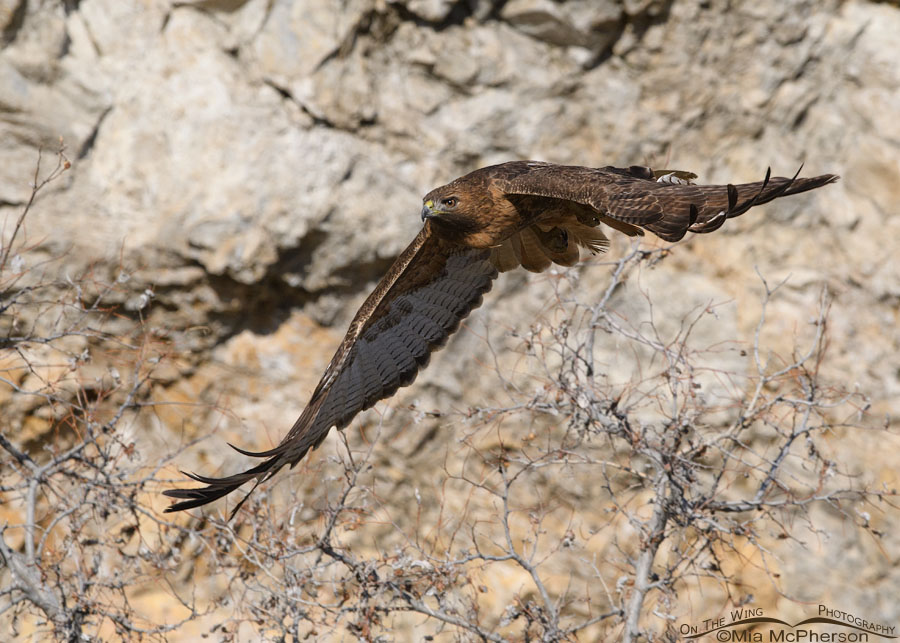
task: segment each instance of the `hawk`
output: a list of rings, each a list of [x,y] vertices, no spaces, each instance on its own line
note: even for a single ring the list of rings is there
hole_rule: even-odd
[[[264,460],[244,472],[220,478],[185,474],[205,487],[168,490],[163,494],[181,500],[166,508],[167,513],[195,508],[217,500],[255,478],[254,488],[287,465],[294,466],[311,450],[320,445],[332,427],[344,428],[357,414],[413,382],[418,373],[490,289],[497,274],[519,266],[538,273],[553,264],[573,266],[584,250],[594,254],[605,250],[609,243],[600,223],[629,236],[643,235],[646,229],[666,241],[679,241],[687,232],[709,233],[756,205],[823,186],[839,179],[832,173],[810,178],[765,177],[763,181],[737,185],[696,185],[694,173],[633,166],[628,168],[568,166],[536,161],[514,161],[479,169],[429,192],[423,199],[422,230],[401,254],[362,305],[298,420],[276,448],[257,453],[234,447],[239,453]],[[232,518],[250,493],[231,511]]]

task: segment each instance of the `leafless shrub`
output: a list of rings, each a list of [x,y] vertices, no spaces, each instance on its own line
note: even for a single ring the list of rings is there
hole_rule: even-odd
[[[426,489],[427,481],[408,479],[393,487],[378,471],[387,463],[377,452],[386,446],[351,447],[345,437],[343,455],[300,470],[304,498],[320,505],[256,498],[234,524],[213,520],[195,528],[197,538],[213,544],[217,567],[229,576],[235,609],[273,640],[327,637],[342,629],[362,640],[439,637],[454,640],[677,640],[676,620],[697,591],[716,592],[734,606],[751,600],[750,587],[735,563],[752,559],[764,581],[778,584],[777,574],[768,570],[770,531],[790,540],[800,530],[819,530],[810,509],[825,504],[877,539],[864,511],[892,509],[893,490],[872,488],[833,455],[829,436],[863,425],[866,397],[824,380],[819,371],[827,355],[827,291],[796,351],[785,359],[767,351],[760,341],[767,305],[779,291],[762,280],[762,317],[753,343],[704,346],[693,334],[701,318],[716,313],[713,305],[696,311],[668,338],[651,318],[634,323],[618,315],[610,302],[627,277],[664,259],[666,252],[636,250],[613,264],[610,284],[600,301],[582,302],[564,274],[558,281],[557,307],[518,335],[526,379],[496,368],[511,401],[506,407],[433,414],[458,436],[442,467],[440,488]],[[614,338],[621,342],[623,359],[634,360],[636,375],[618,382],[606,374],[595,347]],[[743,353],[751,371],[725,372],[705,358],[722,352]],[[317,494],[309,479],[332,488]]]
[[[138,315],[125,315],[115,302],[150,295],[129,293],[128,276],[123,270],[111,281],[89,269],[80,274],[59,276],[61,257],[47,258],[27,236],[27,219],[44,188],[71,167],[60,144],[56,166],[44,176],[39,155],[30,198],[12,227],[0,253],[0,400],[4,421],[0,430],[0,614],[0,628],[15,635],[52,635],[59,639],[76,640],[102,633],[124,635],[160,634],[178,626],[160,626],[139,617],[130,606],[129,591],[147,580],[155,581],[170,562],[156,555],[156,534],[164,524],[144,506],[148,486],[156,477],[160,464],[149,464],[137,447],[133,431],[139,415],[152,405],[148,397],[157,367],[167,347],[144,328]]]
[[[609,285],[601,298],[586,301],[577,285],[578,269],[556,275],[556,300],[536,322],[510,330],[518,349],[511,362],[491,353],[496,337],[486,337],[487,364],[505,405],[452,411],[397,408],[381,417],[372,413],[341,439],[341,449],[311,459],[256,494],[230,523],[222,506],[165,521],[153,496],[172,474],[175,449],[160,456],[137,448],[133,429],[162,403],[154,391],[154,370],[170,348],[141,323],[140,304],[125,318],[107,303],[153,293],[127,293],[126,278],[107,283],[89,274],[63,281],[48,279],[49,269],[21,264],[28,248],[17,238],[30,203],[0,255],[3,319],[0,340],[4,416],[18,418],[0,429],[2,516],[0,524],[0,616],[16,633],[25,622],[57,637],[175,638],[189,622],[216,639],[319,640],[677,640],[676,622],[699,591],[737,606],[751,600],[752,587],[740,566],[755,565],[757,582],[780,583],[770,564],[772,542],[819,530],[813,508],[826,506],[878,540],[868,512],[893,510],[893,490],[878,488],[834,453],[832,438],[850,430],[872,430],[865,397],[822,375],[828,354],[827,291],[793,354],[779,357],[762,343],[767,306],[780,292],[761,278],[762,313],[755,339],[706,345],[698,329],[717,309],[713,303],[664,328],[646,297],[644,314],[627,319],[617,298],[626,281],[666,259],[667,251],[637,249],[608,264]],[[404,424],[430,436],[429,427],[454,435],[427,480],[404,473],[404,457],[390,446]],[[134,587],[164,585],[178,614],[160,624],[134,605]],[[741,368],[722,367],[724,354],[743,359]],[[47,181],[66,168],[64,156]]]

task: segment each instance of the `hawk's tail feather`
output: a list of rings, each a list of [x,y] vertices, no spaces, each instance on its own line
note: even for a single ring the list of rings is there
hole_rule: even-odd
[[[500,245],[492,249],[491,258],[492,264],[496,267],[499,272],[506,272],[519,266],[519,262],[514,251],[511,240],[507,239]]]
[[[599,254],[607,251],[610,245],[609,238],[604,234],[600,228],[594,228],[579,224],[577,225],[570,225],[568,228],[569,233],[573,236],[576,243],[590,251],[593,254]],[[634,228],[642,234],[641,228]]]
[[[552,262],[558,265],[568,267],[576,265],[580,257],[579,246],[571,231],[567,227],[534,225],[531,229],[539,241],[539,248]]]
[[[492,249],[491,262],[501,273],[522,265],[525,269],[535,272],[541,272],[553,263],[563,266],[574,266],[580,258],[580,248],[585,248],[593,254],[602,253],[609,248],[609,240],[599,228],[594,228],[578,223],[569,222],[564,226],[531,226],[516,233],[497,247]],[[246,453],[250,455],[266,456],[274,454],[275,450],[259,454]]]
[[[542,249],[542,245],[537,236],[531,228],[525,228],[512,238],[513,244],[513,248],[523,268],[533,272],[541,272],[551,265],[552,261]]]

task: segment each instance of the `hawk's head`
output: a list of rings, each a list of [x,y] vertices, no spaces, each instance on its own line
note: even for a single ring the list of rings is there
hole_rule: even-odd
[[[472,218],[468,200],[461,190],[454,189],[453,184],[430,191],[423,199],[423,208],[421,214],[423,221],[430,220],[440,221],[445,224],[457,223],[461,225],[470,225]]]
[[[487,248],[499,246],[522,226],[522,218],[503,190],[503,183],[496,178],[497,166],[490,166],[470,173],[430,192],[423,199],[422,217],[436,234],[450,241],[474,248]]]
[[[436,232],[451,240],[471,245],[472,236],[476,235],[484,229],[486,222],[481,208],[473,207],[472,199],[463,191],[456,189],[452,184],[434,190],[424,197],[421,214],[422,220],[431,222]]]

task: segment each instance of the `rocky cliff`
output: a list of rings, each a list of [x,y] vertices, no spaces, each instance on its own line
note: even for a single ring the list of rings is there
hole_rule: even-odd
[[[521,157],[592,166],[644,164],[693,170],[703,183],[758,181],[770,165],[776,175],[840,173],[835,186],[758,208],[712,235],[681,241],[659,267],[643,270],[614,294],[613,307],[628,320],[652,314],[669,337],[692,311],[712,306],[699,328],[705,346],[752,343],[760,313],[761,281],[786,283],[769,304],[760,342],[772,353],[791,354],[826,285],[831,301],[823,377],[863,393],[871,401],[859,426],[876,428],[900,413],[900,117],[900,10],[895,3],[831,0],[227,0],[0,0],[0,215],[6,235],[29,198],[37,148],[55,149],[61,136],[73,167],[41,193],[26,221],[30,267],[54,257],[56,273],[128,281],[112,299],[127,312],[121,325],[139,319],[165,339],[172,359],[153,394],[155,400],[188,405],[163,408],[135,430],[141,456],[150,462],[172,446],[215,432],[187,450],[171,466],[210,473],[235,471],[247,460],[227,449],[226,440],[252,449],[272,447],[297,416],[358,305],[418,229],[421,194],[479,166]],[[359,448],[361,426],[383,425],[374,460],[396,487],[396,512],[422,487],[441,486],[434,469],[463,440],[464,426],[443,426],[407,411],[502,406],[510,399],[500,372],[536,385],[519,371],[518,338],[559,299],[560,280],[575,279],[578,298],[601,298],[613,267],[595,262],[573,269],[571,277],[505,274],[480,310],[412,387],[350,428],[347,440]],[[882,513],[880,530],[895,534],[877,543],[836,521],[827,541],[787,540],[775,555],[789,600],[766,588],[753,590],[766,607],[797,614],[794,600],[829,602],[900,624],[897,511]],[[872,434],[860,428],[834,447],[874,484],[897,485],[896,432]],[[49,422],[26,421],[32,410],[7,392],[0,400],[18,444],[50,441]],[[595,347],[611,378],[633,370],[619,345]],[[735,372],[750,368],[746,351],[710,356],[707,367]],[[519,576],[492,584],[484,609],[500,613]],[[316,479],[299,484],[309,521],[317,515]],[[145,609],[168,619],[175,608],[149,590]],[[333,435],[313,458],[326,458],[341,447]],[[609,259],[627,255],[630,242],[617,238]],[[696,616],[717,614],[696,598]],[[193,411],[196,402],[219,410]],[[166,502],[147,499],[157,512]]]

